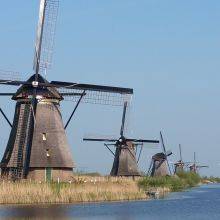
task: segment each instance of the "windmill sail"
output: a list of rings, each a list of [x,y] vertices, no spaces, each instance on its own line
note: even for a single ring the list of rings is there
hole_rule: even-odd
[[[124,134],[125,123],[126,117],[127,106],[127,102],[124,102],[124,108],[123,112],[122,121],[120,133],[121,136],[125,135]]]
[[[172,173],[168,159],[168,156],[172,155],[172,152],[170,151],[166,151],[166,149],[163,138],[162,132],[160,132],[160,134],[162,145],[163,152],[165,156],[166,161],[169,171],[170,175],[172,175]]]
[[[46,87],[57,88],[60,94],[63,96],[64,100],[69,101],[77,102],[80,94],[85,93],[85,95],[82,100],[81,102],[84,103],[100,104],[105,105],[119,106],[123,106],[125,101],[126,102],[131,102],[132,97],[133,93],[133,89],[127,88],[108,86],[95,85],[89,84],[85,84],[68,82],[51,81],[53,82],[38,82],[37,87],[39,88],[38,90],[42,89]],[[29,81],[23,81],[7,79],[0,79],[0,84],[4,85],[17,86],[24,85],[33,87],[33,82]]]
[[[22,74],[18,72],[10,71],[8,71],[0,69],[0,78],[3,80],[9,80],[7,79],[14,80],[22,80],[23,78]]]
[[[180,143],[179,145],[179,151],[180,157],[180,161],[183,161],[182,154],[182,148]]]
[[[54,40],[56,28],[57,14],[58,16],[59,1],[57,0],[41,0],[40,2],[40,6],[39,19],[37,33],[35,49],[34,62],[34,69],[36,74],[41,73],[47,69],[51,67],[53,51],[54,44]]]
[[[38,98],[37,100],[38,92],[38,88],[37,90],[39,75],[42,69],[46,71],[50,63],[52,56],[52,49],[54,41],[55,30],[57,13],[58,13],[58,0],[40,0],[39,18],[35,51],[34,64],[35,76],[32,82],[33,88],[33,92],[30,105],[32,114],[30,121],[31,121],[29,131],[30,129],[30,134],[28,138],[27,144],[27,148],[25,156],[24,169],[24,176],[26,177],[28,174],[31,161],[31,154],[34,136],[36,127],[35,127],[37,111]]]
[[[106,105],[119,106],[123,106],[125,102],[130,103],[132,99],[133,91],[133,89],[115,87],[101,86],[88,84],[70,83],[66,84],[62,84],[62,82],[58,82],[52,81],[51,84],[57,85],[59,93],[63,94],[64,100],[69,101],[77,102],[78,98],[78,97],[71,94],[78,93],[82,93],[85,91],[86,95],[83,98],[81,102],[83,103],[98,104]]]

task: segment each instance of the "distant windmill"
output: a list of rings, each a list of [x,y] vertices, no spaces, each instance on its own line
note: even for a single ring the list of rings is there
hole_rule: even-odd
[[[192,164],[190,165],[189,166],[190,172],[197,173],[198,173],[198,170],[202,168],[208,168],[208,166],[206,165],[199,165],[196,159],[196,152],[194,152],[194,160]]]
[[[153,177],[163,176],[172,175],[171,169],[168,161],[168,157],[173,154],[172,153],[171,151],[166,151],[166,149],[163,138],[162,133],[163,132],[160,132],[160,136],[162,144],[162,148],[163,152],[155,154],[152,158],[150,166],[148,171],[148,175],[152,176]]]
[[[138,164],[142,150],[143,144],[146,143],[159,143],[159,141],[157,140],[152,140],[138,139],[128,138],[124,136],[125,123],[126,119],[126,113],[128,105],[127,101],[126,103],[125,101],[124,106],[122,120],[120,133],[120,137],[118,139],[100,138],[86,138],[82,139],[85,141],[89,141],[104,142],[105,147],[113,154],[114,158],[113,166],[110,175],[113,176],[140,176],[140,173],[138,169]],[[141,149],[138,158],[136,158],[137,146],[141,146]],[[114,146],[116,148],[114,153],[111,149],[110,146]]]
[[[178,161],[174,164],[175,168],[174,174],[175,173],[176,174],[180,172],[183,172],[184,170],[185,163],[183,162],[182,153],[182,148],[180,144],[179,145],[179,154],[180,158],[179,161]]]
[[[65,181],[70,179],[73,173],[74,164],[70,151],[65,131],[80,102],[88,103],[116,105],[123,105],[125,100],[129,102],[130,98],[133,93],[133,89],[125,88],[67,82],[54,81],[48,82],[42,75],[51,66],[51,60],[59,1],[57,0],[40,0],[39,18],[35,48],[34,61],[34,72],[27,81],[15,80],[11,78],[5,79],[0,79],[0,84],[6,85],[6,92],[0,94],[2,96],[11,96],[16,103],[13,123],[12,124],[1,108],[0,111],[10,126],[11,130],[7,146],[0,165],[1,169],[1,175],[5,178],[19,179],[28,178],[36,180],[58,180]],[[60,102],[66,98],[78,102],[64,127],[60,107]],[[8,86],[20,86],[15,93],[9,93]]]

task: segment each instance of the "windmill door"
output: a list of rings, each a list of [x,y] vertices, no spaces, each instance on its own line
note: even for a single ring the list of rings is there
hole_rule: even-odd
[[[52,168],[46,168],[45,172],[46,171],[45,173],[46,177],[46,182],[50,182],[52,179]]]

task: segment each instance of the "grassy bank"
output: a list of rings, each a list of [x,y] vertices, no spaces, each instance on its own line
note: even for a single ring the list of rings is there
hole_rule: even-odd
[[[101,181],[81,181],[74,183],[44,183],[22,182],[0,182],[0,204],[28,204],[51,203],[65,203],[86,202],[109,201],[131,200],[146,199],[147,197],[144,191],[138,187],[137,182],[130,179],[120,178],[122,179],[116,178],[107,179],[101,179]]]
[[[201,179],[199,175],[194,173],[188,172],[181,172],[183,173],[179,173],[175,176],[157,177],[146,177],[139,181],[139,187],[143,189],[143,190],[147,190],[152,187],[163,187],[168,188],[172,191],[180,191],[185,189],[188,188],[196,186],[201,182]]]
[[[103,177],[99,176],[95,177],[91,176],[75,176],[75,180],[71,183],[40,183],[27,181],[25,182],[18,182],[0,181],[0,204],[30,204],[53,203],[67,203],[88,202],[111,201],[136,200],[149,199],[153,194],[161,196],[171,191],[180,191],[184,189],[198,185],[201,181],[201,179],[197,174],[189,173],[179,173],[178,176],[171,176],[154,178],[150,177],[136,178],[135,180],[131,178]]]

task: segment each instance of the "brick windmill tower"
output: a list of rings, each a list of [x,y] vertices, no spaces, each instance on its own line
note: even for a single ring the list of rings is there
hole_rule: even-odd
[[[57,13],[58,13],[58,0],[40,0],[39,23],[38,22],[37,37],[34,58],[34,74],[26,81],[22,81],[10,79],[0,79],[0,84],[7,86],[19,87],[15,93],[0,93],[1,96],[11,96],[16,103],[13,123],[12,124],[1,108],[0,111],[11,127],[11,130],[7,146],[0,165],[2,177],[7,177],[16,180],[28,178],[35,180],[57,180],[58,178],[62,181],[66,181],[71,179],[74,165],[67,139],[65,130],[73,116],[80,102],[100,104],[119,105],[123,105],[124,101],[129,101],[133,93],[133,89],[76,83],[71,82],[47,81],[42,75],[50,66],[51,62]],[[65,126],[62,119],[60,107],[60,101],[67,99],[77,102]]]

